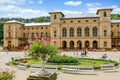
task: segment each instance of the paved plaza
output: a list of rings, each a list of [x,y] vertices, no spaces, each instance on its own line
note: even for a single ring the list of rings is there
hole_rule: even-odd
[[[119,72],[104,73],[103,71],[95,71],[96,75],[85,75],[71,74],[63,73],[60,71],[58,71],[58,76],[57,80],[120,80],[120,69]],[[7,52],[9,53],[5,52],[0,52],[0,61],[1,65],[0,63],[0,68],[8,68],[16,70],[16,74],[14,75],[16,75],[15,80],[26,80],[29,75],[29,71],[27,70],[28,71],[19,70],[15,67],[5,65],[5,62],[6,64],[9,60],[10,62],[11,57],[24,57],[24,53],[22,52]],[[111,59],[117,61],[119,61],[120,56],[120,52],[88,52],[87,57],[94,58],[101,58],[102,55],[106,53],[109,57]],[[82,52],[77,51],[79,52],[62,52],[61,55],[65,55],[72,56],[77,57],[75,56],[80,57],[80,53]]]

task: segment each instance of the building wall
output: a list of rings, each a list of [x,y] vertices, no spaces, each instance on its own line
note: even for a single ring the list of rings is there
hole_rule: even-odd
[[[120,41],[119,37],[116,38],[117,35],[118,37],[118,31],[119,29],[118,24],[120,27],[120,23],[115,24],[111,23],[111,9],[101,9],[97,11],[97,15],[98,13],[99,17],[90,17],[72,18],[64,18],[64,14],[60,12],[53,12],[49,13],[51,18],[50,18],[51,23],[50,25],[30,26],[25,26],[24,24],[16,23],[5,23],[4,26],[4,47],[8,47],[8,41],[11,41],[11,46],[14,47],[18,47],[16,48],[20,49],[20,46],[24,46],[28,44],[28,39],[29,37],[33,39],[34,39],[33,37],[36,34],[37,32],[40,40],[43,37],[47,37],[52,41],[56,41],[60,48],[65,49],[86,49],[84,48],[93,49],[108,49],[116,47],[119,47]],[[97,30],[97,36],[93,36],[93,30],[94,26]],[[74,36],[71,37],[70,34],[70,29],[73,28],[74,30]],[[89,29],[89,36],[84,35],[86,34],[85,30],[87,26]],[[77,28],[81,28],[81,36],[78,36]],[[63,28],[67,29],[66,30],[66,36],[63,36]],[[8,37],[8,32],[12,32],[11,37]],[[48,34],[48,36],[46,36],[46,31]],[[9,29],[9,25],[11,29],[10,31]],[[106,37],[105,34],[105,29],[106,31]],[[34,35],[32,36],[32,33],[34,33]],[[113,33],[113,36],[110,35]],[[104,12],[106,13],[104,16]],[[28,34],[29,32],[29,36]],[[42,34],[43,32],[43,36]],[[16,34],[16,38],[15,36]]]

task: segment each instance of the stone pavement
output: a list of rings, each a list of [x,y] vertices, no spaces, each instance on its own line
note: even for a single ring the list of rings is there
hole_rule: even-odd
[[[58,72],[58,76],[57,80],[120,80],[120,71],[118,72],[109,73],[105,73],[101,71],[98,71],[94,72],[98,75],[81,75],[71,74],[63,73],[60,71]],[[24,57],[24,53],[22,52],[7,52],[9,53],[5,52],[0,52],[0,61],[1,65],[0,63],[0,68],[8,68],[16,70],[16,76],[14,80],[26,80],[29,75],[29,71],[18,70],[16,67],[6,66],[5,63],[9,61],[11,58],[12,57]],[[117,61],[119,61],[120,57],[120,52],[88,52],[87,56],[91,58],[101,58],[103,54],[107,53],[106,54],[110,57],[110,59]],[[76,57],[76,52],[63,52],[62,51],[61,55],[65,55],[64,54],[69,56],[73,56]],[[80,53],[82,52],[77,52],[78,53],[77,57],[80,57]]]

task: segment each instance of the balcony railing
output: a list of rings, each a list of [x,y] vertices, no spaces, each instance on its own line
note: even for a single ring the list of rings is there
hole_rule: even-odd
[[[120,38],[120,36],[110,36],[113,38]]]

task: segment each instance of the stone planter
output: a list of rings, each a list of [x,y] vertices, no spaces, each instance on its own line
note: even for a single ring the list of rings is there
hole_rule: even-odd
[[[43,76],[34,75],[30,75],[27,79],[28,80],[57,80],[57,74],[55,73],[51,73],[51,74]]]

